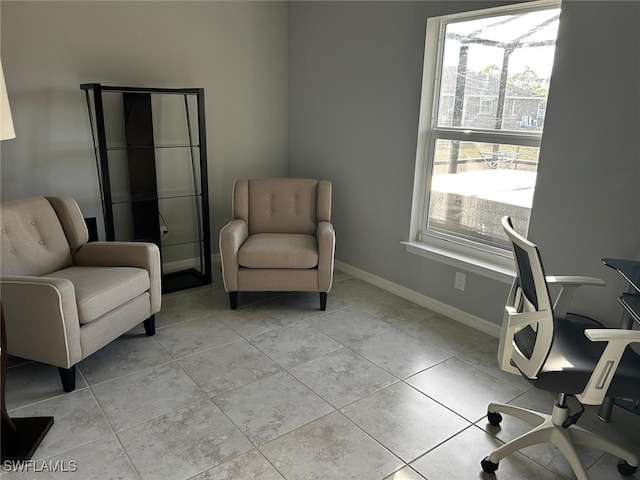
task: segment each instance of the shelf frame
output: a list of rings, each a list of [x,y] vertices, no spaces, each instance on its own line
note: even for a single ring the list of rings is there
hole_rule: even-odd
[[[198,243],[201,271],[191,269],[163,274],[163,293],[212,283],[211,261],[210,227],[206,130],[204,88],[144,88],[121,86],[108,86],[97,83],[84,83],[79,86],[85,93],[93,141],[99,180],[106,239],[110,241],[118,240],[115,228],[114,205],[122,203],[134,204],[139,201],[152,200],[162,200],[181,197],[196,197],[196,218],[199,231],[194,236],[194,243]],[[150,145],[138,145],[118,147],[108,147],[104,102],[103,97],[104,93],[162,95],[178,95],[183,97],[187,125],[188,143],[176,145],[164,145],[154,142]],[[195,182],[193,192],[176,195],[170,192],[157,192],[149,194],[129,194],[127,198],[112,192],[109,159],[109,151],[131,151],[143,148],[156,150],[182,148],[189,149],[193,180]],[[195,144],[192,137],[191,112],[189,97],[195,97],[196,101],[198,138]],[[158,231],[158,237],[152,240],[162,249],[167,247]],[[199,171],[196,167],[197,160]]]

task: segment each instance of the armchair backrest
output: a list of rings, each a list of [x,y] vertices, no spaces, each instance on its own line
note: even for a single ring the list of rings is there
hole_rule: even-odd
[[[514,371],[509,366],[512,361],[518,370],[530,378],[536,378],[549,353],[553,339],[554,316],[541,258],[538,247],[516,232],[509,217],[505,216],[502,220],[503,227],[512,244],[516,269],[516,276],[506,303],[499,350],[499,360],[503,369]]]
[[[247,224],[250,235],[260,233],[290,233],[311,234],[315,235],[318,222],[325,221],[329,222],[331,215],[331,182],[324,180],[285,178],[265,178],[263,179],[238,179],[234,184],[233,207],[234,219],[244,220]]]
[[[17,275],[42,276],[73,265],[73,254],[88,241],[88,232],[79,208],[75,201],[69,197],[31,197],[0,204],[1,255],[0,270],[1,275]]]

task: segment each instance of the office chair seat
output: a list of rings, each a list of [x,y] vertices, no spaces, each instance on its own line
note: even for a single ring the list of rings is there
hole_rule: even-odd
[[[591,342],[583,332],[590,328],[603,328],[602,324],[590,318],[573,314],[567,314],[566,318],[555,318],[553,340],[548,356],[536,378],[523,377],[536,387],[543,390],[573,394],[583,392],[595,368],[597,362],[606,348],[607,342]],[[640,355],[627,346],[607,392],[609,396],[625,398],[640,398]],[[527,356],[531,356],[536,337],[535,331],[528,327],[515,334],[514,340],[519,349]]]

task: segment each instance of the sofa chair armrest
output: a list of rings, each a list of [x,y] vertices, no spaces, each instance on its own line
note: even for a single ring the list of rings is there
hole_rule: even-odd
[[[58,278],[23,276],[2,276],[0,282],[6,330],[8,352],[13,355],[69,369],[83,358],[80,341],[80,326],[76,303],[75,290],[71,280]]]
[[[107,242],[94,242],[86,244],[74,255],[75,265],[82,266],[123,267],[135,267],[147,270],[149,274],[150,284],[150,290],[151,314],[155,314],[160,310],[162,289],[161,282],[161,268],[159,248],[154,243],[140,242],[124,242],[111,241]]]
[[[330,291],[332,284],[334,265],[335,239],[335,231],[331,222],[319,222],[316,233],[318,248],[318,269],[319,291],[324,292]]]
[[[547,276],[546,279],[547,284],[552,285],[556,284],[561,286],[561,289],[556,299],[553,307],[555,315],[560,318],[565,318],[574,295],[577,289],[582,286],[606,286],[606,283],[600,278],[580,276]]]
[[[575,396],[581,403],[593,405],[600,405],[606,395],[611,382],[620,361],[627,346],[633,343],[640,343],[640,331],[636,330],[618,329],[588,329],[584,332],[588,339],[592,341],[606,341],[607,345],[592,374],[583,392]]]
[[[245,221],[236,219],[231,221],[221,229],[219,239],[219,247],[225,291],[230,292],[238,291],[238,273],[239,269],[238,258],[238,252],[241,246],[248,237],[248,226]]]

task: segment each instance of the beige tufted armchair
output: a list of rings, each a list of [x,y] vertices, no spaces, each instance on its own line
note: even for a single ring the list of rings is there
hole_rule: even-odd
[[[67,392],[74,390],[76,364],[143,321],[148,336],[155,334],[154,314],[161,309],[161,278],[159,249],[155,244],[132,242],[88,242],[87,229],[78,205],[69,197],[33,197],[0,204],[1,244],[0,279],[1,295],[9,354],[59,367],[63,388]]]
[[[231,309],[237,309],[239,291],[311,291],[320,293],[320,308],[326,310],[327,294],[332,287],[335,243],[335,233],[331,222],[331,182],[324,180],[281,178],[260,179],[237,179],[234,185],[233,198],[233,219],[220,232],[220,250],[225,290],[229,292]]]

